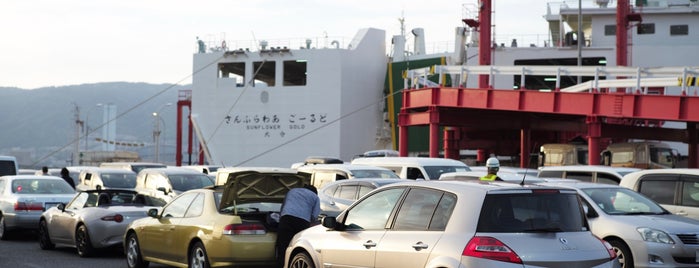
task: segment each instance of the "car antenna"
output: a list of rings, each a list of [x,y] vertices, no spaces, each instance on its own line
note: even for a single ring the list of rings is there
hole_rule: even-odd
[[[525,183],[524,183],[526,176],[528,172],[525,170],[523,178],[521,182],[520,183],[521,186],[524,186]]]

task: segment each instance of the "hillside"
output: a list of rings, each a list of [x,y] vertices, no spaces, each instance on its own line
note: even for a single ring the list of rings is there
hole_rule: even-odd
[[[0,125],[4,127],[0,133],[0,154],[16,155],[20,160],[20,164],[27,165],[27,161],[35,162],[49,154],[53,155],[40,162],[47,165],[64,165],[74,149],[70,144],[76,137],[75,110],[77,105],[80,111],[80,120],[88,119],[87,125],[91,128],[95,128],[102,124],[102,109],[98,104],[115,104],[117,108],[117,139],[121,141],[144,143],[152,148],[155,119],[151,114],[167,103],[173,104],[162,109],[161,160],[165,152],[163,148],[174,144],[176,123],[176,104],[179,90],[186,90],[191,87],[178,85],[114,82],[68,86],[41,88],[30,90],[0,87]],[[93,139],[101,135],[101,130],[91,133],[89,138]],[[99,149],[99,145],[91,142],[91,149]],[[81,139],[80,148],[84,149],[84,139]]]

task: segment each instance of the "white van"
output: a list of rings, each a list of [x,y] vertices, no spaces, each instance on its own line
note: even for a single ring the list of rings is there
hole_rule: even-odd
[[[653,169],[643,170],[625,175],[619,185],[641,193],[652,199],[668,210],[675,214],[697,219],[699,220],[699,169],[681,168],[673,169]]]
[[[389,169],[381,167],[364,165],[342,164],[312,164],[310,165],[303,165],[296,168],[299,172],[311,173],[311,184],[319,189],[329,182],[350,179],[377,178],[391,179],[390,178],[398,179],[399,177],[396,173]]]
[[[539,167],[538,178],[557,178],[576,179],[581,181],[598,183],[618,185],[624,175],[641,170],[640,168],[622,167],[614,167],[599,165],[590,165],[586,166],[549,166]]]
[[[431,180],[438,180],[441,174],[451,172],[470,171],[469,166],[462,162],[453,159],[443,158],[413,157],[364,157],[351,160],[351,164],[356,165],[366,165],[386,168],[392,170],[401,178],[414,180],[418,179]]]
[[[16,158],[17,157],[11,156],[0,156],[0,176],[9,175],[17,175],[19,168]]]

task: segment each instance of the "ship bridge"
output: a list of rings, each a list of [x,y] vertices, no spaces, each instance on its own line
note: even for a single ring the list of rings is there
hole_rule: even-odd
[[[458,158],[460,149],[470,149],[519,155],[521,167],[529,167],[529,156],[534,148],[572,133],[585,137],[589,148],[589,163],[600,163],[600,151],[611,141],[626,139],[639,139],[682,142],[688,145],[688,167],[699,168],[699,100],[696,77],[699,73],[699,67],[671,67],[653,68],[582,66],[446,66],[442,65],[408,71],[404,76],[405,84],[402,93],[402,106],[398,114],[399,150],[401,156],[408,156],[408,128],[427,125],[429,132],[429,157],[438,157],[442,149],[446,158]],[[595,79],[567,88],[560,88],[557,82],[555,90],[525,90],[525,77],[532,75],[555,76],[558,82],[561,76],[587,76]],[[513,75],[521,80],[519,89],[465,88],[466,82],[472,75],[485,76],[491,79],[499,75]],[[424,86],[422,82],[435,75],[439,77],[439,86]],[[667,128],[668,122],[684,123],[684,128]],[[679,94],[668,94],[667,88],[679,89]]]

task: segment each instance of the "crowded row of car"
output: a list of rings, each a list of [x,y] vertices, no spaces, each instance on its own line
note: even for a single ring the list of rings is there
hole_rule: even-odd
[[[277,258],[284,258],[285,267],[543,267],[699,267],[699,221],[673,213],[641,192],[660,179],[658,175],[636,180],[648,184],[639,188],[592,182],[582,178],[570,179],[541,177],[529,170],[502,168],[500,174],[506,181],[486,182],[477,180],[483,169],[441,159],[384,157],[381,161],[385,166],[342,162],[329,159],[310,159],[291,168],[270,168],[248,167],[221,168],[207,175],[197,170],[212,183],[191,184],[189,189],[177,191],[172,181],[150,192],[135,189],[139,180],[157,182],[165,170],[178,170],[182,168],[148,168],[137,173],[134,187],[111,187],[109,183],[73,192],[69,188],[64,199],[57,198],[58,193],[50,193],[52,199],[34,203],[16,201],[13,207],[33,213],[34,220],[26,223],[38,229],[39,244],[43,250],[63,246],[75,247],[79,255],[87,257],[101,248],[123,246],[128,267],[146,267],[150,261],[175,266],[201,267],[250,265],[275,266]],[[284,256],[276,256],[274,249],[280,207],[287,190],[306,184],[317,185],[323,215],[318,224],[296,235]],[[40,189],[38,183],[9,181],[28,179],[45,179],[61,184],[62,178],[47,176],[5,176],[0,178],[3,195],[8,192],[27,197]],[[3,216],[0,235],[11,229]],[[687,181],[688,175],[674,182],[675,189]],[[104,182],[102,174],[93,174],[91,180]],[[81,173],[80,184],[85,180]]]

